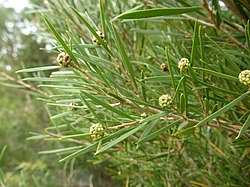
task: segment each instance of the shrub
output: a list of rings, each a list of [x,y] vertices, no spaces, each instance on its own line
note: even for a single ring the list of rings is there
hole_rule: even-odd
[[[36,135],[30,138],[58,141],[65,141],[64,148],[40,152],[43,153],[57,153],[63,162],[88,155],[90,163],[100,163],[108,160],[108,171],[114,178],[132,186],[249,186],[249,129],[250,121],[249,84],[242,84],[238,79],[239,73],[250,68],[249,47],[249,5],[244,1],[237,6],[233,4],[233,8],[228,5],[229,1],[222,2],[217,0],[209,1],[152,1],[101,1],[49,1],[43,17],[47,26],[41,25],[41,35],[54,46],[55,65],[21,70],[17,73],[53,71],[49,77],[44,77],[40,72],[39,76],[24,78],[27,83],[38,81],[41,87],[49,93],[49,97],[44,97],[52,123],[45,130],[45,134]],[[162,95],[168,96],[163,106]],[[89,132],[93,124],[97,124],[94,131]],[[55,57],[60,53],[58,65]],[[166,63],[163,69],[162,63]]]

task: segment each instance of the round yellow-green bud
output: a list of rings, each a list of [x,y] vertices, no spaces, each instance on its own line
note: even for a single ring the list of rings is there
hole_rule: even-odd
[[[190,65],[190,63],[188,59],[186,58],[182,58],[178,63],[178,68],[182,70],[182,69],[187,70]]]
[[[103,125],[99,123],[95,123],[97,124],[92,124],[89,130],[89,134],[90,133],[93,140],[96,140],[101,138],[104,137],[104,131],[105,129]]]
[[[238,77],[240,82],[245,85],[250,85],[250,70],[244,70],[243,72],[242,70]]]
[[[103,33],[100,31],[96,31],[96,32],[101,39],[104,40],[105,40],[105,38],[104,33]],[[100,42],[95,38],[97,37],[93,36],[92,40],[94,44],[99,45],[100,45]]]
[[[78,109],[77,106],[79,106],[78,103],[73,102],[69,104],[68,110],[72,111],[76,111]]]
[[[58,54],[57,59],[58,64],[59,64],[65,67],[69,66],[72,61],[69,55],[64,52],[60,52],[62,53]]]
[[[164,95],[162,95],[159,99],[159,105],[163,108],[168,108],[172,103],[172,97],[168,94]]]

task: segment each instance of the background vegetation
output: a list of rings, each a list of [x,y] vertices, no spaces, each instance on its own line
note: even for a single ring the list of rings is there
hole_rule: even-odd
[[[1,9],[1,14],[7,18],[2,20],[1,53],[5,54],[1,60],[1,84],[16,89],[1,88],[1,123],[1,142],[2,152],[0,156],[2,185],[11,186],[179,186],[249,186],[250,163],[249,158],[249,131],[250,119],[249,86],[239,83],[238,76],[241,71],[249,69],[250,56],[249,43],[250,29],[249,25],[250,5],[246,0],[233,1],[227,0],[177,1],[119,1],[88,1],[60,0],[41,2],[32,0],[33,8],[25,11],[25,20],[18,20],[13,14],[13,10]],[[10,29],[7,24],[25,21],[30,20],[38,29],[34,35],[23,35],[19,27]],[[172,105],[162,108],[159,104],[159,98],[168,93],[172,98]],[[72,61],[68,64],[58,64],[56,57],[61,52],[65,52]],[[179,69],[178,62],[183,58],[187,58],[190,62],[188,69]],[[94,134],[89,131],[90,127],[97,123],[102,127]],[[45,48],[51,45],[52,50],[35,53],[39,48]],[[13,67],[12,71],[5,71],[6,64]],[[98,133],[101,138],[92,140]]]

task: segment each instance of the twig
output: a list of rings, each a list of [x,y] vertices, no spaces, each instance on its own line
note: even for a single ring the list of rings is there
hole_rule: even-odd
[[[211,11],[208,5],[207,0],[202,0],[202,4],[203,6],[207,11],[210,17],[210,18],[214,25],[215,26],[218,28],[219,28],[216,23],[213,12]]]
[[[10,81],[15,82],[19,84],[28,89],[32,90],[32,91],[40,93],[48,97],[49,97],[49,94],[38,89],[37,89],[31,85],[26,83],[21,80],[16,79],[10,76],[4,72],[0,72],[0,76],[1,75],[5,78]]]
[[[48,130],[44,130],[48,133],[49,136],[58,138],[59,139],[63,137],[64,136],[60,134],[56,134],[48,131]],[[75,139],[69,138],[67,139],[62,139],[64,140],[68,140],[66,141],[73,142],[78,144],[82,144],[80,145],[85,144],[83,142]]]
[[[203,126],[208,126],[213,128],[222,129],[229,131],[233,133],[238,134],[239,132],[239,127],[231,124],[229,122],[223,121],[219,121],[222,123],[226,124],[227,126],[220,124],[221,125],[217,125],[209,123],[204,124]],[[165,118],[163,117],[161,118],[162,120],[175,121],[181,118],[182,117],[171,113],[167,115],[169,116]],[[191,119],[187,119],[187,121],[191,124],[195,125],[199,123],[199,121],[197,120]]]
[[[172,105],[171,104],[171,108],[182,118],[186,121],[187,121],[187,117],[186,117],[181,113],[176,109],[178,108],[176,108]]]
[[[107,126],[107,130],[117,129],[122,128],[128,126],[130,126],[140,123],[141,120],[137,120],[132,122],[126,123],[124,123],[116,126],[108,127]]]
[[[99,81],[90,76],[86,71],[80,68],[76,65],[73,63],[71,63],[70,66],[71,67],[76,70],[77,70],[83,74],[90,80],[94,82],[99,86],[101,87],[99,88],[101,88],[105,91],[109,91],[109,89],[107,88]]]

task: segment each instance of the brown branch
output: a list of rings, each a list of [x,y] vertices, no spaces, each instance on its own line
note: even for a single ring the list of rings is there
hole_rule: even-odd
[[[47,132],[49,136],[57,138],[60,140],[64,140],[75,143],[83,145],[81,144],[85,144],[83,142],[75,139],[70,138],[66,139],[60,139],[64,137],[64,136],[60,134],[56,134],[48,131],[49,130],[45,130],[46,132],[46,134]]]
[[[84,70],[80,68],[76,65],[73,63],[71,63],[70,66],[71,67],[76,70],[80,72],[86,76],[87,78],[95,83],[99,86],[101,86],[99,87],[105,91],[109,91],[109,89],[104,86],[101,82],[95,79],[91,76]]]
[[[208,5],[207,0],[202,0],[202,4],[204,8],[205,8],[208,13],[210,18],[214,25],[215,26],[218,28],[215,20],[214,15],[212,11],[212,9],[211,11]]]
[[[132,122],[126,123],[125,123],[115,126],[105,128],[108,130],[117,129],[125,127],[134,125],[140,123],[141,120],[137,120]]]

